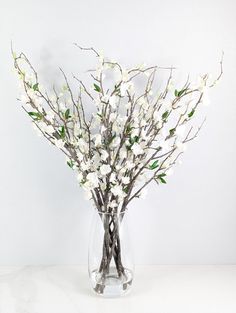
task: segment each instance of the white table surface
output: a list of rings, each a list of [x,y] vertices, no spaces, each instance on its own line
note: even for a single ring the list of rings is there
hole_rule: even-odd
[[[236,313],[236,265],[202,266],[169,266],[137,266],[136,269],[134,285],[130,294],[121,298],[111,299],[105,299],[95,295],[90,289],[86,266],[38,266],[10,267],[4,266],[0,267],[0,313],[98,313],[171,313]]]

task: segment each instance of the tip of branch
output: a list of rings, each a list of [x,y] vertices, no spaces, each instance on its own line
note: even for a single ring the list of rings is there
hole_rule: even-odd
[[[72,44],[82,50],[83,48],[76,43],[74,43]]]
[[[11,51],[13,54],[13,41],[11,39],[10,43]]]
[[[10,44],[11,53],[13,58],[16,59],[17,56],[13,48],[13,42],[11,39]]]
[[[83,47],[77,44],[78,43],[72,43],[81,50],[92,51],[98,58],[100,56],[98,52],[92,47]]]

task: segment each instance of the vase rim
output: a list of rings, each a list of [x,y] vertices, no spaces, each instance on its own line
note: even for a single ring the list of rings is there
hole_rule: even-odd
[[[124,209],[126,210],[116,212],[112,211],[113,212],[99,211],[97,209],[97,213],[103,215],[113,215],[111,216],[118,215],[122,215],[126,213],[127,213],[128,209]]]

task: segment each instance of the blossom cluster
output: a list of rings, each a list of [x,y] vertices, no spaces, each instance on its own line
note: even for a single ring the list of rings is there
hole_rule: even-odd
[[[193,84],[188,81],[180,88],[175,88],[173,78],[173,68],[163,68],[169,72],[167,82],[161,91],[155,88],[155,74],[163,69],[156,66],[141,65],[127,69],[115,61],[111,61],[91,48],[98,60],[96,68],[91,72],[91,85],[86,87],[82,81],[75,77],[79,90],[73,91],[64,72],[61,71],[65,81],[63,86],[49,95],[38,79],[38,74],[24,54],[14,55],[14,62],[22,90],[20,98],[24,109],[31,118],[34,128],[66,155],[66,162],[76,173],[79,185],[85,190],[89,199],[93,199],[95,205],[99,211],[114,211],[125,210],[130,201],[135,198],[144,196],[145,187],[153,180],[158,184],[166,183],[166,176],[172,173],[172,167],[186,148],[186,143],[193,139],[197,136],[200,127],[195,131],[187,125],[195,117],[197,109],[201,106],[208,103],[208,89],[214,85],[207,74],[199,77]],[[137,87],[136,80],[141,77],[143,88]],[[90,104],[91,115],[85,109],[85,102]]]

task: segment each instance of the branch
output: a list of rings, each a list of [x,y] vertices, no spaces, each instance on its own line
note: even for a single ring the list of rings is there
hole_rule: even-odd
[[[213,83],[209,86],[210,88],[214,86],[221,78],[223,74],[223,63],[224,55],[224,51],[222,51],[222,53],[220,63],[220,72],[218,76]]]
[[[200,131],[206,120],[206,118],[205,118],[202,123],[198,128],[198,129],[195,133],[191,138],[189,138],[190,132],[191,134],[192,126],[191,128],[183,142],[184,143],[188,142],[194,139],[198,136],[198,134]]]
[[[98,57],[101,55],[92,47],[82,47],[80,46],[76,43],[73,44],[81,50],[89,51],[93,51],[91,52],[96,53],[94,54]]]

